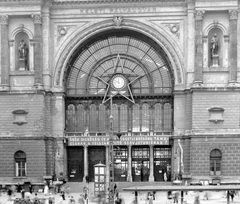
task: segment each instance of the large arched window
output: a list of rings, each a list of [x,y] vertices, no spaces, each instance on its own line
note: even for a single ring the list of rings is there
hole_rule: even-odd
[[[125,29],[112,30],[97,34],[84,42],[74,51],[66,69],[66,78],[65,82],[66,98],[66,115],[67,119],[66,124],[66,128],[67,132],[75,131],[81,133],[76,135],[81,135],[88,128],[91,136],[96,135],[103,135],[101,133],[109,130],[109,117],[111,113],[113,117],[113,132],[121,132],[128,135],[150,135],[150,131],[155,135],[170,135],[173,129],[173,94],[174,78],[172,65],[162,47],[152,39],[140,33]],[[84,109],[82,105],[68,105],[71,104],[85,104]],[[118,74],[119,82],[115,80]]]
[[[26,176],[26,154],[22,151],[18,151],[14,154],[15,166],[15,176],[18,177],[22,177]]]
[[[217,176],[221,175],[221,163],[222,155],[220,150],[219,149],[215,149],[211,151],[210,156],[210,175],[214,175]]]

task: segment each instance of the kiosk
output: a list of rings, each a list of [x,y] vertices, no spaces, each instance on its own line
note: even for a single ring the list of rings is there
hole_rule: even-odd
[[[102,195],[100,196],[104,196],[106,193],[106,165],[102,164],[101,165],[101,161],[100,163],[95,165],[94,168],[94,192],[95,196]]]

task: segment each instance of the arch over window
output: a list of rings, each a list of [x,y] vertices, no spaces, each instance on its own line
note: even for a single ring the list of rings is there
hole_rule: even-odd
[[[136,80],[131,85],[131,90],[134,95],[149,94],[161,94],[172,93],[174,81],[173,71],[170,63],[161,47],[152,40],[142,34],[126,30],[113,30],[112,32],[102,33],[98,34],[95,38],[91,38],[91,41],[87,41],[75,51],[69,63],[69,66],[67,72],[67,81],[66,88],[68,96],[77,95],[90,95],[88,96],[97,95],[103,96],[107,89],[106,82],[110,82],[111,77],[115,71],[123,73],[129,82]],[[115,68],[117,56],[121,57],[121,62]]]
[[[26,154],[22,151],[18,151],[14,154],[15,166],[15,176],[19,177],[23,177],[26,176]]]
[[[221,175],[221,166],[222,154],[220,150],[219,149],[215,149],[211,151],[210,156],[210,175],[214,175],[217,176]]]

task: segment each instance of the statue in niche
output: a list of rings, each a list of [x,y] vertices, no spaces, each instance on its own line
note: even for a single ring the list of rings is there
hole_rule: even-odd
[[[28,69],[27,67],[27,63],[28,49],[27,45],[24,41],[23,38],[19,44],[18,50],[19,58],[20,67],[19,68],[20,70],[24,70]]]
[[[214,67],[218,67],[219,65],[219,59],[218,50],[219,46],[217,34],[214,34],[214,35],[211,40],[210,43],[211,43],[210,50],[211,54],[212,66]]]

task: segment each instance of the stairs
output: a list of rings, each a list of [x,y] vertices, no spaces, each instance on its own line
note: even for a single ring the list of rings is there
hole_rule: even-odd
[[[136,186],[159,186],[163,185],[164,186],[168,185],[172,185],[172,182],[115,182],[117,185],[119,191],[121,192],[123,188],[131,187]],[[83,193],[83,189],[86,184],[85,182],[67,182],[65,185],[65,187],[69,186],[70,188],[70,192],[75,193]],[[90,192],[94,192],[94,182],[90,182],[89,185],[89,190]]]

